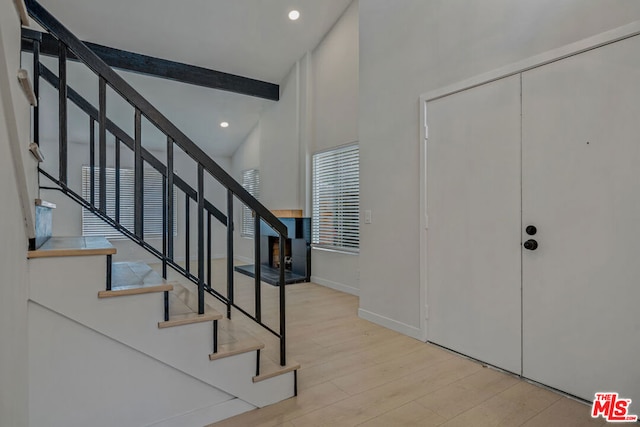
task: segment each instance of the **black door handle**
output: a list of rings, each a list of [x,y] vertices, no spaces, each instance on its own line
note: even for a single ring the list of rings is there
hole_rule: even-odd
[[[525,249],[533,251],[537,249],[538,248],[538,244],[536,240],[530,239],[525,242],[524,243],[523,245]]]
[[[535,235],[537,232],[537,228],[534,226],[532,225],[528,225],[525,230],[528,235]]]

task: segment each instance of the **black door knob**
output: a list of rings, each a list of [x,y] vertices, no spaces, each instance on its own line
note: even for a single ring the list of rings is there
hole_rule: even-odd
[[[528,235],[534,235],[537,233],[537,229],[535,226],[531,225],[528,225],[525,230]]]
[[[530,239],[523,243],[524,248],[532,251],[537,249],[538,245],[537,241],[532,239]]]

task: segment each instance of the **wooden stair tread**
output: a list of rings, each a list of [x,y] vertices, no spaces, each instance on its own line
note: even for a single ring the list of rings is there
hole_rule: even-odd
[[[169,283],[150,267],[146,264],[139,262],[117,262],[112,264],[112,286],[110,291],[100,291],[97,295],[101,298],[141,294],[158,292],[171,291],[174,289],[174,285]]]
[[[51,209],[55,209],[56,208],[56,204],[49,202],[39,198],[38,198],[36,199],[35,200],[35,205]]]
[[[102,237],[51,237],[37,250],[28,251],[28,258],[61,257],[99,255],[111,255],[116,253],[116,249],[110,244],[106,238]]]
[[[216,360],[240,354],[263,349],[265,346],[264,344],[254,339],[248,338],[249,339],[240,340],[232,342],[225,344],[218,344],[218,351],[209,355],[209,360]]]
[[[300,364],[296,362],[291,360],[284,366],[280,366],[279,364],[272,361],[266,357],[262,357],[260,365],[260,375],[252,377],[254,383],[262,381],[290,372],[296,371],[300,368]]]
[[[122,296],[143,294],[150,293],[164,292],[173,290],[173,285],[166,283],[168,284],[150,285],[145,285],[137,287],[132,287],[114,288],[110,291],[98,291],[98,298],[104,298]]]
[[[218,320],[222,318],[221,314],[215,311],[205,312],[205,313],[201,315],[196,313],[191,313],[171,315],[169,321],[158,322],[158,327],[162,329],[171,327],[204,322]]]

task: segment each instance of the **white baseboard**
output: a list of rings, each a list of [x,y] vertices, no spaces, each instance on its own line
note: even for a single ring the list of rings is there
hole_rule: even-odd
[[[238,398],[235,398],[228,401],[202,408],[174,417],[148,425],[147,427],[172,427],[193,426],[206,425],[220,421],[251,410],[256,407]]]
[[[358,311],[359,317],[370,321],[379,325],[398,332],[416,339],[423,341],[423,334],[420,328],[415,327],[386,317],[361,308]]]
[[[352,295],[359,296],[359,289],[355,287],[325,279],[315,276],[311,276],[310,280],[314,283],[336,290],[347,293]]]

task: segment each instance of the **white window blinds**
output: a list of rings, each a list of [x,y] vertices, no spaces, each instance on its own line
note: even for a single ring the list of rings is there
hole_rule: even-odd
[[[146,237],[153,236],[158,237],[162,235],[163,227],[162,221],[163,203],[163,178],[160,173],[152,169],[144,169],[144,233]],[[120,224],[129,230],[134,232],[134,169],[120,169]],[[103,236],[111,238],[123,237],[120,233],[86,209],[82,209],[82,228],[83,236]],[[106,197],[107,215],[115,220],[116,216],[116,168],[106,168]],[[90,200],[90,182],[91,178],[90,167],[82,166],[82,195],[85,200]],[[99,205],[99,169],[94,167],[94,190],[95,204]],[[177,219],[176,210],[174,210],[173,227],[174,235],[177,235]],[[177,202],[177,195],[174,191],[174,207]]]
[[[357,144],[341,147],[313,155],[313,173],[312,182],[313,198],[312,221],[312,242],[314,246],[355,252],[359,251],[359,148]]]
[[[254,197],[259,200],[260,188],[260,178],[258,169],[250,169],[242,172],[242,186]],[[242,206],[242,217],[241,236],[246,237],[254,237],[254,218],[252,214],[252,210],[245,205]]]

